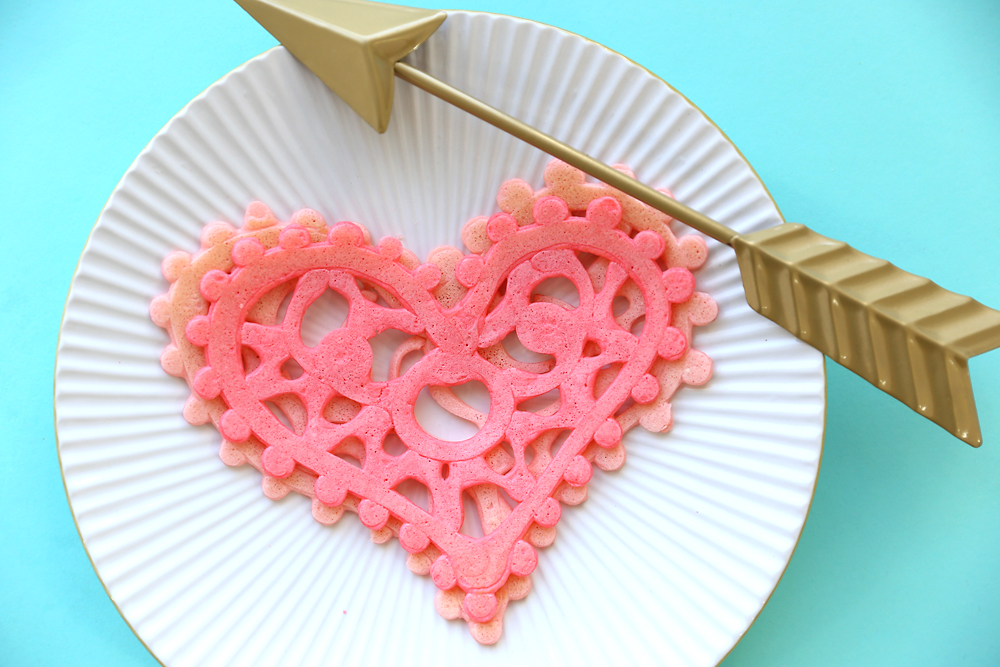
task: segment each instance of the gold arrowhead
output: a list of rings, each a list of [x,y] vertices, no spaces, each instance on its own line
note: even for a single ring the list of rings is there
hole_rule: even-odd
[[[395,63],[425,41],[446,18],[446,12],[357,0],[236,0],[236,2],[365,120],[381,134],[387,129],[393,103]]]

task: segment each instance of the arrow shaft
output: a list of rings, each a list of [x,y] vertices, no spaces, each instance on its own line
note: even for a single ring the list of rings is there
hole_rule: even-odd
[[[971,445],[978,446],[982,441],[966,361],[967,357],[1000,346],[1000,313],[967,298],[951,293],[880,260],[862,254],[841,243],[823,237],[800,225],[788,225],[743,235],[550,136],[403,62],[394,65],[396,76],[718,240],[736,249],[748,302],[758,312]],[[878,265],[868,278],[860,281],[857,272],[872,262]],[[876,296],[863,298],[869,291]]]
[[[397,77],[459,108],[549,154],[579,169],[605,183],[692,227],[729,246],[738,235],[735,231],[703,214],[605,164],[541,131],[528,125],[408,64],[397,62],[394,70]]]

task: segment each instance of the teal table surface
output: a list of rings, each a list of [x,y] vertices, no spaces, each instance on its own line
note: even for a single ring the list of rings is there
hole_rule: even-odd
[[[1000,4],[993,0],[885,0],[880,2],[584,0],[469,0],[463,8],[520,16],[566,28],[617,50],[665,79],[706,112],[747,156],[789,221],[798,221],[992,306],[1000,308]],[[118,614],[87,559],[66,500],[56,450],[52,405],[54,356],[64,300],[81,250],[106,198],[143,146],[187,102],[228,71],[276,43],[231,0],[173,0],[169,2],[86,0],[29,3],[0,1],[0,199],[9,241],[0,260],[0,386],[3,423],[0,496],[0,665],[157,665]],[[985,444],[971,449],[829,360],[827,424],[823,459],[811,512],[790,565],[766,607],[723,664],[727,667],[766,665],[1000,665],[1000,351],[971,362]]]

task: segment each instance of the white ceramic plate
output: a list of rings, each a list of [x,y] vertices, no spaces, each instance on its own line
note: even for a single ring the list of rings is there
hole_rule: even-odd
[[[197,250],[200,228],[210,220],[240,221],[247,202],[266,201],[282,220],[301,207],[317,208],[328,220],[357,219],[378,235],[397,235],[421,257],[440,244],[460,245],[460,228],[469,217],[496,212],[495,194],[502,181],[519,176],[539,188],[547,156],[400,82],[389,133],[376,135],[286,51],[278,47],[250,61],[205,91],[174,118],[136,159],[105,207],[82,256],[68,299],[58,352],[55,399],[61,461],[72,510],[95,568],[124,617],[155,656],[167,665],[532,664],[631,664],[714,665],[730,650],[758,613],[786,566],[805,520],[818,469],[824,421],[823,357],[750,311],[743,299],[734,254],[715,243],[697,284],[721,306],[718,321],[696,331],[695,345],[715,359],[715,378],[704,388],[682,388],[674,398],[675,427],[659,436],[638,428],[627,434],[627,463],[618,473],[595,472],[588,502],[564,512],[555,545],[541,551],[532,594],[507,608],[503,639],[492,648],[478,645],[461,621],[445,621],[433,611],[434,583],[410,573],[396,541],[376,546],[354,514],[330,528],[313,521],[308,500],[295,494],[275,503],[263,497],[257,471],[222,465],[215,428],[189,426],[180,415],[188,386],[163,372],[157,360],[168,338],[148,317],[149,300],[166,290],[158,265],[171,249]],[[411,60],[435,75],[609,162],[625,162],[647,183],[670,188],[679,199],[743,232],[782,222],[771,198],[744,159],[705,115],[659,79],[604,47],[551,27],[496,15],[455,12]]]

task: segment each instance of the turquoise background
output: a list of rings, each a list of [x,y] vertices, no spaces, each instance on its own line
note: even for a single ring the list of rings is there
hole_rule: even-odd
[[[644,65],[679,89],[718,123],[752,163],[786,216],[1000,308],[1000,2],[963,0],[811,2],[468,0],[464,8],[516,15],[554,24],[605,44]],[[7,230],[0,262],[0,393],[0,448],[0,665],[153,665],[157,664],[121,619],[91,568],[67,506],[55,448],[51,403],[54,356],[63,303],[79,253],[108,195],[143,146],[183,105],[226,72],[275,44],[234,2],[81,0],[31,3],[0,0],[0,206]],[[979,451],[968,447],[829,361],[829,395],[825,451],[811,514],[788,570],[762,614],[723,664],[727,667],[759,665],[1000,665],[1000,351],[973,360],[973,374],[986,443]]]

